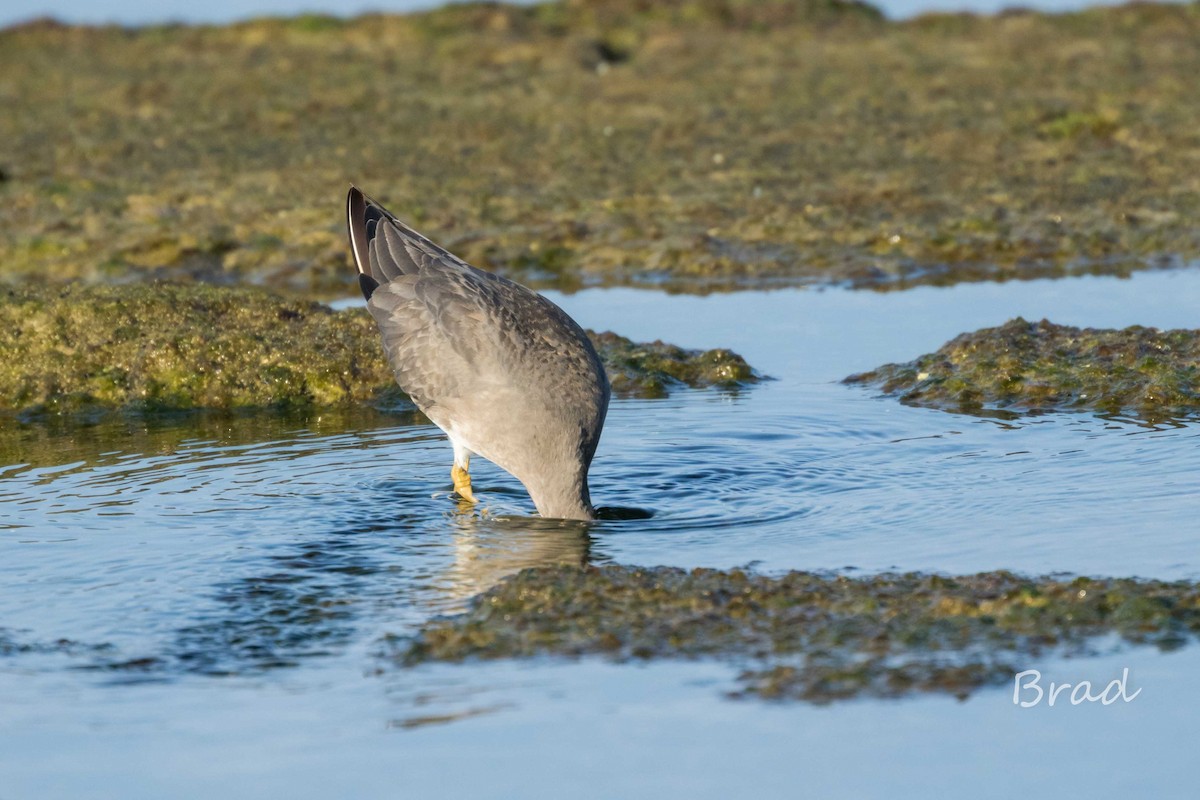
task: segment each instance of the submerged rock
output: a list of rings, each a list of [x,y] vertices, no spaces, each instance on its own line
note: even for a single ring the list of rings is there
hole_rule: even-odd
[[[917,691],[937,691],[963,695],[981,686],[1013,679],[1014,665],[1051,648],[1071,655],[1094,650],[1101,637],[1113,633],[1125,641],[1174,649],[1200,633],[1200,586],[1191,583],[1113,579],[1024,578],[1005,571],[958,577],[908,573],[857,578],[804,572],[768,577],[739,570],[656,568],[607,566],[529,568],[477,597],[468,613],[427,622],[415,638],[403,641],[396,655],[404,663],[601,654],[620,661],[712,657],[745,666],[737,693],[820,702],[858,696],[896,696]]]
[[[407,402],[394,384],[373,319],[360,308],[337,312],[319,303],[281,298],[257,289],[220,288],[206,285],[144,284],[113,287],[11,290],[0,295],[0,408],[33,416],[52,414],[97,414],[115,410],[152,412],[183,409],[298,408],[363,402],[389,408]],[[728,351],[691,351],[657,343],[642,346],[611,333],[591,334],[613,375],[618,392],[655,397],[676,386],[736,385],[757,380],[742,358]]]
[[[1200,411],[1200,330],[1161,330],[1137,326],[1120,330],[1081,328],[1057,325],[1046,320],[1034,323],[1017,318],[998,327],[962,334],[932,353],[903,364],[888,364],[871,371],[847,377],[844,382],[874,386],[908,404],[963,412],[1084,410],[1130,414],[1150,421],[1192,415]]]

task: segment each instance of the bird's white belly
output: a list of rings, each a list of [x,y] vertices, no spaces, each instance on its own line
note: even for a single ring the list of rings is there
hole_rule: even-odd
[[[496,451],[486,443],[494,440],[497,430],[485,425],[481,431],[480,426],[469,421],[452,421],[438,415],[427,414],[433,423],[445,433],[453,445],[457,457],[461,454],[465,456],[478,455],[494,463],[507,471],[511,470]]]

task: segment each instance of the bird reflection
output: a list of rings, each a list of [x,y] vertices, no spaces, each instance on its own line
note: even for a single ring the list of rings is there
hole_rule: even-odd
[[[466,504],[454,518],[453,541],[454,559],[440,584],[444,586],[447,595],[444,599],[455,605],[493,587],[505,578],[527,568],[550,566],[586,566],[590,561],[592,544],[588,524],[575,521],[547,519],[537,517],[495,516],[469,513],[470,505]]]

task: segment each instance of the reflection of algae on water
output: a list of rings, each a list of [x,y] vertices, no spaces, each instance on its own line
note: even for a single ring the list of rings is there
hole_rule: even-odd
[[[715,657],[746,665],[738,693],[821,702],[857,696],[897,696],[922,690],[963,695],[978,687],[1012,679],[1014,662],[1052,652],[1087,653],[1111,633],[1128,642],[1175,649],[1200,632],[1200,587],[1194,584],[1130,579],[1023,578],[1004,571],[957,577],[909,573],[857,578],[801,572],[771,578],[742,571],[608,566],[580,569],[563,567],[528,569],[478,597],[467,614],[429,621],[400,654],[405,663],[559,655],[603,654],[618,660]]]
[[[0,626],[0,657],[23,655],[62,655],[74,657],[84,655],[103,655],[113,650],[112,646],[105,644],[95,645],[64,638],[48,641],[31,640],[21,632],[13,631]]]
[[[271,558],[276,571],[231,581],[218,589],[214,599],[218,610],[179,630],[165,657],[155,657],[153,666],[211,675],[228,675],[298,666],[302,660],[339,653],[354,636],[361,611],[363,587],[377,565],[363,557],[354,541],[313,543],[304,551]],[[123,669],[123,664],[104,664],[104,669]]]
[[[112,674],[118,682],[164,681],[179,673],[230,676],[296,667],[304,660],[338,654],[353,639],[370,578],[380,567],[351,535],[333,539],[309,542],[302,548],[269,557],[266,572],[219,583],[212,598],[215,608],[197,611],[197,619],[177,629],[171,639],[161,650],[133,657],[107,645],[79,655],[92,656],[76,665],[77,669]]]
[[[462,720],[494,713],[512,708],[512,704],[497,704],[486,706],[469,708],[461,711],[442,714],[431,714],[414,716],[393,721],[389,723],[389,727],[408,729],[414,729],[457,722]]]
[[[1161,330],[1137,326],[1119,330],[1068,327],[1045,321],[1033,323],[1017,318],[999,327],[962,334],[932,353],[903,364],[887,364],[872,371],[848,377],[845,382],[871,385],[907,404],[974,413],[997,410],[1022,411],[1089,410],[1113,414],[1127,414],[1153,421],[1192,416],[1200,412],[1200,330]]]
[[[7,112],[0,116],[0,270],[7,281],[188,275],[215,282],[248,279],[295,291],[339,293],[347,257],[339,209],[348,179],[356,181],[471,261],[561,288],[618,282],[708,288],[768,281],[838,281],[875,286],[1142,268],[1160,256],[1198,255],[1200,115],[1198,5],[1134,5],[1069,14],[935,15],[893,24],[865,6],[826,0],[750,3],[733,0],[578,0],[527,7],[479,4],[412,15],[251,21],[223,27],[75,28],[40,22],[0,32],[0,67]]]
[[[0,407],[23,412],[27,416],[98,414],[111,409],[146,412],[199,408],[267,408],[289,410],[368,402],[382,408],[411,408],[394,384],[373,319],[360,308],[337,313],[318,303],[283,299],[259,290],[192,285],[141,284],[115,287],[11,290],[0,297]],[[741,357],[726,350],[690,351],[658,343],[642,345],[612,334],[592,334],[602,357],[612,368],[617,393],[657,397],[676,385],[736,387],[758,379]]]
[[[33,421],[6,420],[0,427],[0,465],[14,465],[13,470],[62,465],[92,466],[117,463],[131,454],[172,455],[192,447],[233,446],[284,440],[303,435],[313,438],[399,425],[428,423],[416,409],[380,411],[365,405],[317,409],[297,409],[272,414],[198,411],[147,415],[105,415],[103,419],[85,422],[74,416],[46,416]]]

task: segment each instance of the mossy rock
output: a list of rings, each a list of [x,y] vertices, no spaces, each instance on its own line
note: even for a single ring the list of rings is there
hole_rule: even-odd
[[[227,26],[79,27],[42,23],[0,30],[6,110],[0,119],[0,283],[165,278],[251,283],[311,298],[338,296],[348,264],[341,201],[351,180],[470,262],[542,286],[640,285],[696,291],[812,282],[881,288],[1097,272],[1116,274],[1200,257],[1200,91],[1200,16],[1196,5],[1136,4],[1069,14],[939,15],[892,23],[868,6],[834,0],[568,0],[531,6],[479,3],[408,15],[375,15],[341,21],[319,16],[256,20]]]
[[[407,402],[395,385],[381,347],[376,323],[362,308],[336,312],[319,303],[282,298],[261,290],[189,284],[137,284],[124,286],[10,290],[0,294],[0,407],[30,417],[62,414],[91,416],[111,411],[150,412],[195,409],[271,408],[276,410],[369,403],[380,407],[399,407]],[[678,386],[742,385],[758,378],[739,356],[728,351],[690,351],[658,343],[643,346],[610,333],[591,335],[614,375],[617,393],[657,397]]]
[[[524,570],[476,598],[467,613],[428,621],[414,638],[396,642],[396,658],[404,664],[482,659],[599,655],[620,661],[674,658],[715,658],[746,666],[737,694],[818,702],[861,696],[897,696],[920,691],[944,692],[962,696],[977,688],[1013,679],[1014,665],[1051,650],[1078,652],[1113,634],[1128,643],[1149,644],[1172,650],[1200,634],[1200,587],[1193,583],[1127,579],[1029,578],[1002,571],[954,577],[915,573],[857,577],[801,571],[773,577],[740,570],[653,568],[613,565],[598,567],[544,567]]]
[[[1129,415],[1152,421],[1200,414],[1200,330],[1166,330],[1137,326],[1119,330],[1067,327],[1046,321],[1030,322],[1018,317],[998,327],[962,334],[932,353],[901,364],[890,364],[844,379],[847,383],[873,386],[906,404],[969,413],[1079,411]]]
[[[197,408],[288,407],[372,401],[391,376],[383,360],[374,323],[366,314],[337,314],[319,303],[284,299],[260,290],[190,285],[149,285],[8,291],[0,300],[0,406],[27,413],[71,413],[117,408],[139,412]]]
[[[741,356],[727,349],[697,350],[683,348],[660,341],[639,343],[611,332],[588,333],[603,360],[614,392],[619,395],[649,397],[665,397],[671,389],[681,387],[701,388],[714,387],[731,390],[758,382],[762,378]]]

